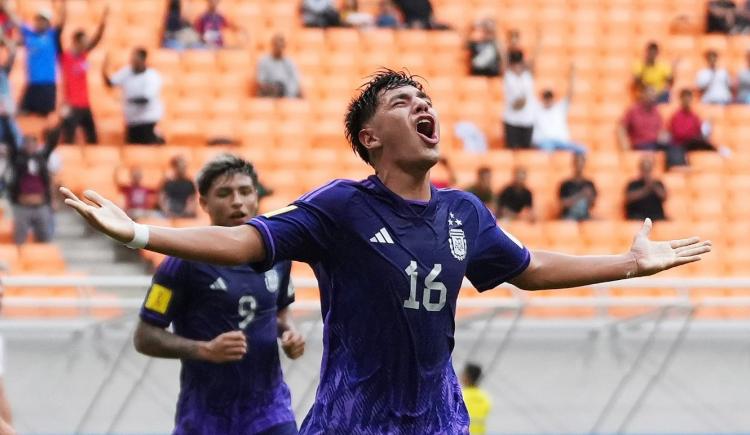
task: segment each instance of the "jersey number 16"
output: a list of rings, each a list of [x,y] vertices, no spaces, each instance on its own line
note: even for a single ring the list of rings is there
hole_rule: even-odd
[[[442,270],[442,264],[435,264],[433,268],[425,279],[422,295],[422,304],[427,311],[440,311],[446,303],[447,289],[444,284],[436,279]],[[405,270],[410,280],[410,298],[404,301],[404,307],[417,310],[420,308],[420,303],[417,299],[418,269],[416,261],[411,261],[409,265]],[[438,302],[432,302],[432,292],[438,292]]]

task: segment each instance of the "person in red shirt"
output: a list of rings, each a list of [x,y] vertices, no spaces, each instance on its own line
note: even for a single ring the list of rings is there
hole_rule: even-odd
[[[98,143],[98,139],[89,99],[87,74],[89,67],[87,56],[100,42],[105,31],[108,8],[105,8],[101,21],[94,35],[89,39],[83,30],[78,30],[73,34],[71,50],[63,50],[61,42],[58,42],[59,61],[63,79],[63,113],[64,119],[62,133],[62,142],[67,143],[74,143],[76,129],[80,126],[83,130],[87,144],[93,144]]]
[[[143,174],[141,169],[133,166],[130,170],[130,180],[129,184],[120,183],[116,176],[117,172],[115,170],[115,182],[119,191],[125,197],[125,210],[128,215],[135,219],[147,216],[154,209],[156,201],[155,196],[157,192],[153,189],[149,188],[142,185]]]
[[[662,149],[664,141],[663,122],[662,118],[656,106],[657,96],[653,87],[645,86],[642,89],[638,102],[629,109],[618,127],[618,137],[621,147],[625,150],[653,150]]]
[[[16,19],[9,7],[9,0],[0,0],[0,33],[5,37],[11,39],[15,39],[17,17]]]
[[[243,30],[233,22],[229,20],[218,11],[218,6],[219,0],[207,0],[207,9],[205,13],[199,17],[195,24],[195,30],[200,36],[204,44],[210,48],[223,48],[225,43],[223,36],[223,30],[226,28],[238,32],[246,39],[246,36]]]
[[[671,136],[671,145],[675,147],[680,147],[685,151],[706,150],[715,151],[715,147],[708,142],[704,136],[702,130],[702,121],[698,115],[691,109],[693,93],[688,89],[683,89],[680,93],[680,107],[672,116],[669,122],[669,132]]]

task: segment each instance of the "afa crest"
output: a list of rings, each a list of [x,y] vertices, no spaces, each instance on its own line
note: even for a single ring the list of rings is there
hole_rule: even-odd
[[[463,229],[457,228],[459,229],[449,229],[449,244],[451,253],[457,260],[461,261],[465,259],[467,251],[467,245]]]
[[[269,292],[274,293],[278,291],[280,283],[279,273],[275,269],[271,269],[264,273],[264,278],[267,289]]]

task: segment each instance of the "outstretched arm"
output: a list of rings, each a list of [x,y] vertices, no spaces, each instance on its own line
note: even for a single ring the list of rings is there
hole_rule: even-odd
[[[94,49],[100,42],[103,36],[104,32],[106,28],[106,24],[109,13],[109,7],[107,4],[104,9],[101,20],[95,34],[94,34],[87,47],[86,46],[86,51],[90,51]]]
[[[57,27],[61,33],[65,27],[67,20],[67,7],[66,0],[58,0],[59,2],[58,11],[59,9],[58,16],[58,22]]]
[[[196,261],[226,265],[238,265],[263,261],[265,257],[265,248],[261,237],[256,229],[248,225],[225,227],[214,226],[178,229],[153,226],[148,226],[149,236],[146,249],[168,255]],[[65,204],[77,211],[93,228],[122,243],[130,243],[135,237],[135,224],[126,213],[109,200],[91,190],[85,191],[82,200],[67,188],[62,187],[60,191],[65,197]]]
[[[702,254],[711,252],[711,241],[700,241],[699,237],[669,241],[657,242],[647,239],[653,223],[647,218],[643,226],[635,237],[630,251],[622,255],[579,256],[541,251],[534,251],[529,265],[525,271],[510,282],[523,290],[535,290],[568,288],[641,276],[648,276],[675,267],[700,260]]]
[[[222,363],[241,360],[247,351],[247,343],[243,331],[232,331],[221,334],[210,341],[200,341],[188,339],[177,335],[162,328],[150,324],[139,320],[134,337],[134,345],[137,351],[146,355],[159,358],[204,360],[213,363]]]

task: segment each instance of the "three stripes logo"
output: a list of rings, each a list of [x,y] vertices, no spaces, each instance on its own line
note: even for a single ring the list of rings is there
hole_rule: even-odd
[[[376,243],[389,244],[394,244],[393,240],[385,228],[381,228],[374,236],[370,238],[370,242]]]
[[[211,290],[226,291],[228,290],[227,286],[224,280],[220,277],[218,277],[209,287]]]

